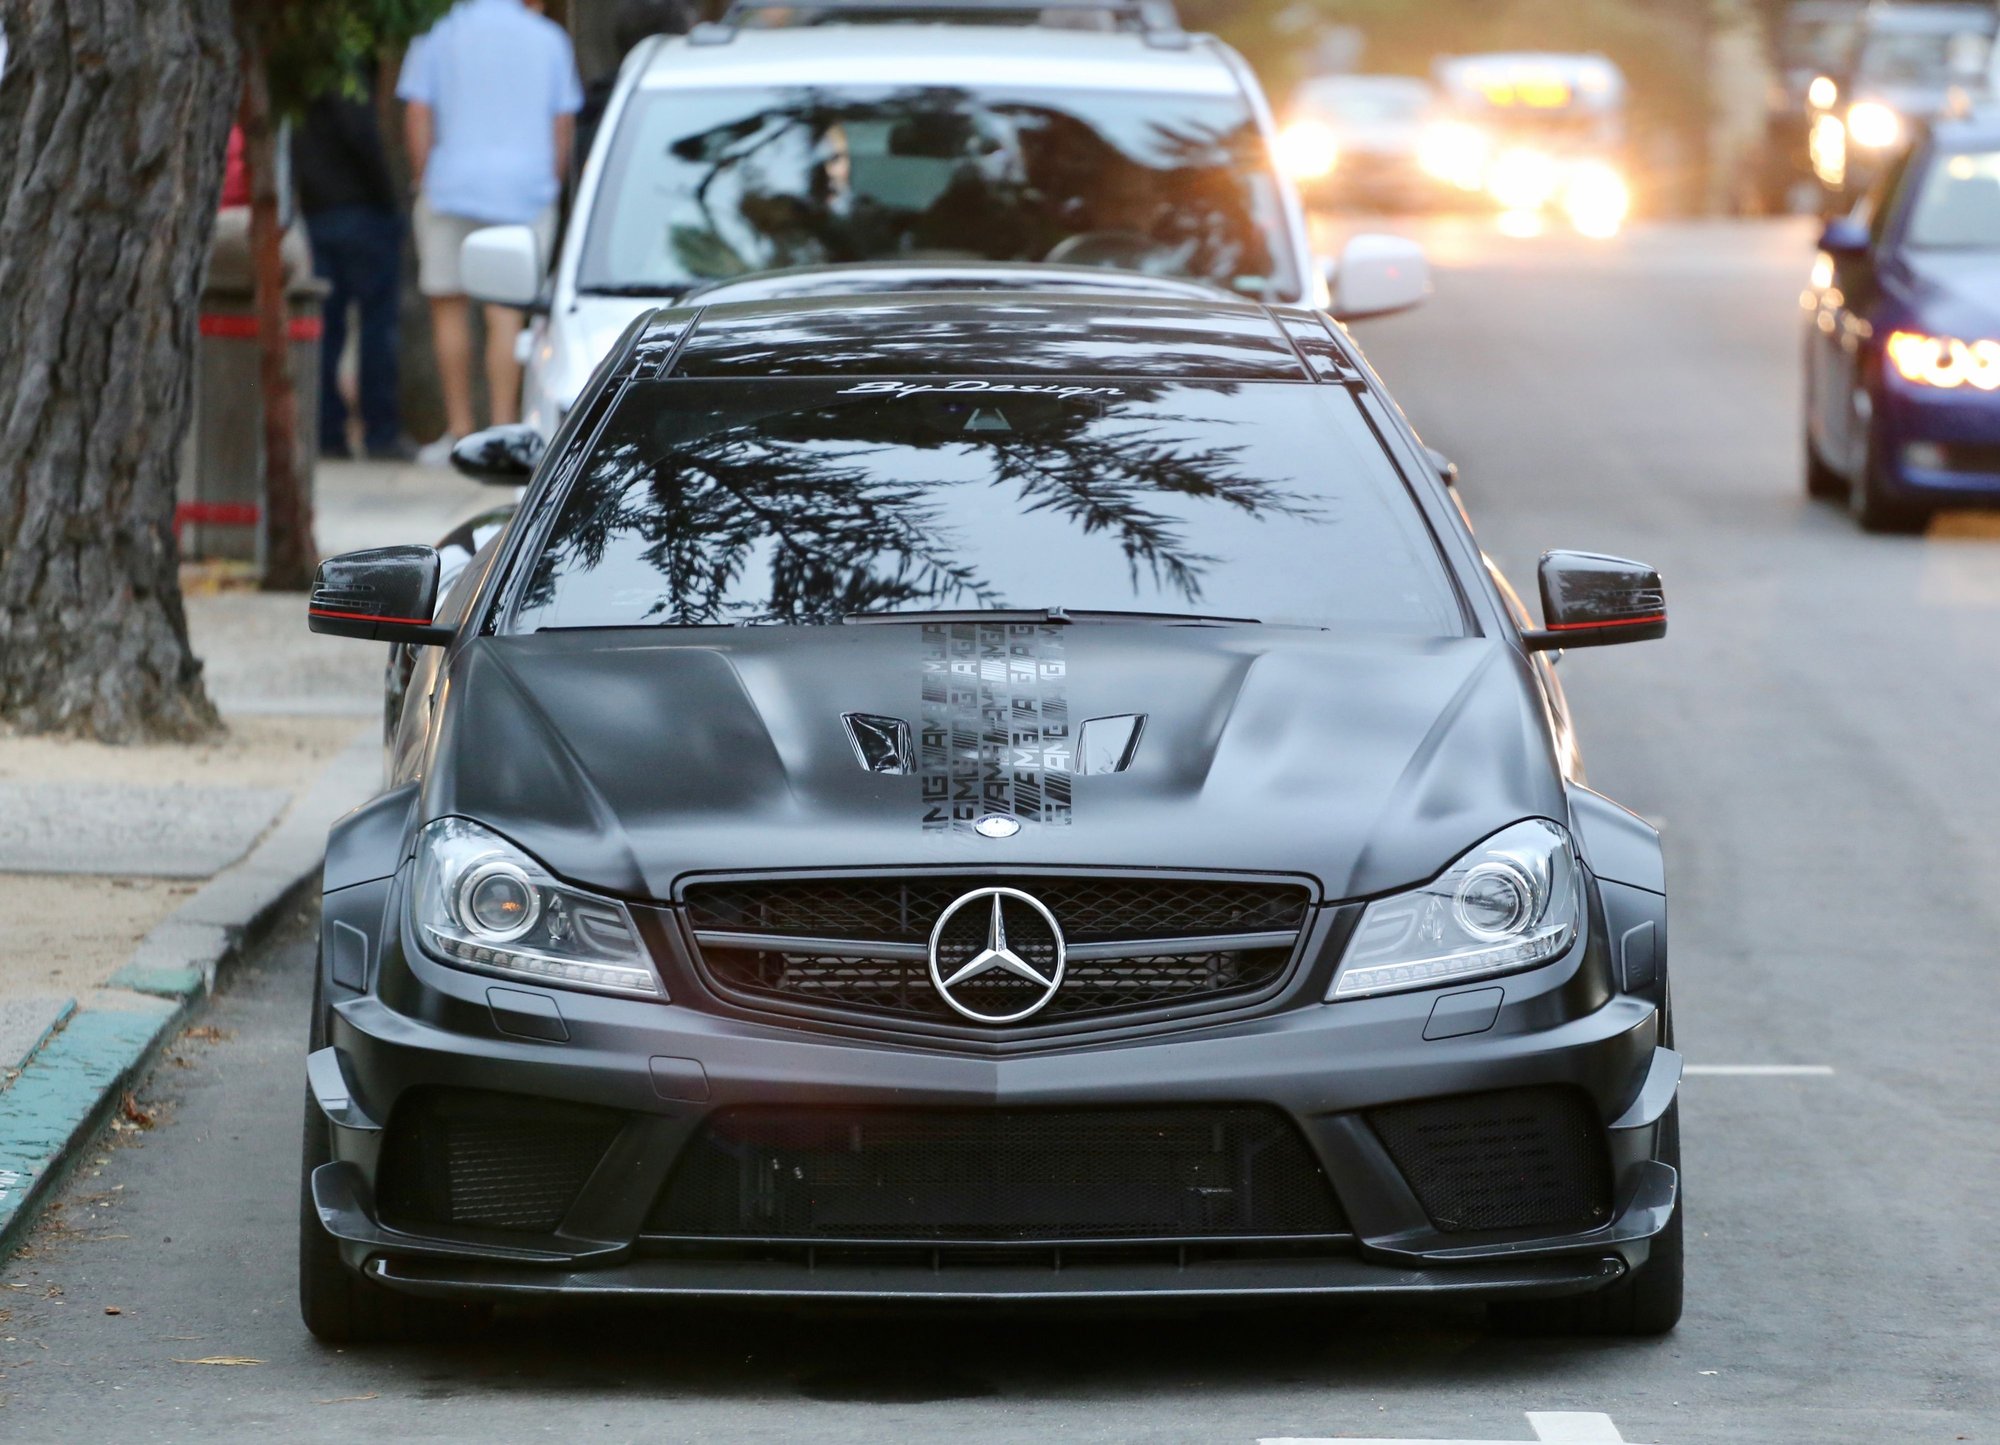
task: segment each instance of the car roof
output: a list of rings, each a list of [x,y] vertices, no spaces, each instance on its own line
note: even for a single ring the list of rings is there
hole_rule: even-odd
[[[739,29],[722,41],[670,36],[654,48],[637,83],[644,90],[731,88],[763,85],[969,85],[1193,95],[1238,95],[1242,88],[1222,48],[1208,37],[1196,36],[1184,47],[1162,48],[1135,34],[1033,26],[975,26],[931,23]]]
[[[683,305],[709,305],[818,295],[924,291],[992,290],[1082,290],[1201,299],[1228,294],[1205,282],[1111,269],[1026,262],[959,263],[945,262],[916,263],[892,260],[786,268],[707,284],[681,297]]]
[[[1081,377],[1221,381],[1356,381],[1361,371],[1320,314],[1303,308],[1271,307],[1228,299],[1118,295],[1077,290],[978,294],[958,291],[804,297],[657,309],[636,325],[620,368],[629,379],[755,379],[767,377]]]

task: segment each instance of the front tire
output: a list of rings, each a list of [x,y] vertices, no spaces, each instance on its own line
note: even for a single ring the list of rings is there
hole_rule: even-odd
[[[1805,465],[1804,472],[1805,489],[1809,497],[1815,500],[1834,501],[1842,499],[1847,493],[1848,483],[1823,460],[1808,426],[1804,440]]]
[[[1863,531],[1880,534],[1923,532],[1929,521],[1930,509],[1891,496],[1888,491],[1887,470],[1877,424],[1871,415],[1868,425],[1864,461],[1848,488],[1849,512]]]
[[[1683,1187],[1668,1225],[1654,1238],[1648,1260],[1616,1283],[1593,1293],[1552,1299],[1498,1302],[1488,1308],[1491,1319],[1505,1330],[1521,1334],[1644,1337],[1663,1335],[1676,1328],[1683,1312],[1684,1292],[1683,1224],[1685,1192]],[[1680,1173],[1680,1138],[1677,1100],[1662,1119],[1659,1158]]]

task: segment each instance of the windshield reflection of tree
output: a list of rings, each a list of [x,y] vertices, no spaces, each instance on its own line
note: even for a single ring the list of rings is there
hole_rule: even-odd
[[[1087,533],[1112,537],[1127,563],[1135,595],[1146,582],[1196,608],[1202,599],[1202,575],[1219,560],[1191,545],[1188,522],[1151,504],[1165,496],[1207,501],[1252,517],[1309,520],[1320,514],[1312,499],[1241,473],[1238,447],[1200,446],[1176,430],[1190,419],[1168,416],[1101,418],[1085,408],[1065,408],[1055,423],[1003,442],[966,443],[962,434],[913,432],[896,407],[870,404],[818,408],[722,427],[661,451],[627,440],[601,450],[574,486],[523,592],[522,610],[545,609],[557,600],[565,576],[596,569],[616,550],[622,575],[633,559],[660,577],[659,595],[629,614],[630,622],[669,625],[829,621],[860,611],[1085,604],[1072,597],[1011,598],[984,576],[977,558],[964,555],[939,499],[941,487],[985,487],[999,504],[1058,516]],[[938,451],[955,446],[987,459],[985,478],[931,484],[885,479],[870,458],[891,450]],[[769,567],[769,598],[747,599],[740,588],[753,562]],[[1156,399],[1159,389],[1132,386],[1128,402]]]
[[[672,223],[666,242],[676,262],[689,275],[714,280],[779,267],[879,259],[1067,260],[1228,281],[1270,275],[1272,257],[1261,229],[1249,214],[1242,159],[1256,140],[1254,128],[1205,126],[1193,117],[1147,119],[1117,137],[1072,114],[1030,103],[982,101],[960,88],[907,89],[866,104],[818,90],[799,90],[743,119],[676,142],[670,152],[681,163],[706,168],[690,198],[701,219]],[[856,185],[852,131],[860,126],[887,127],[886,156],[951,167],[950,176],[927,205],[898,207]]]

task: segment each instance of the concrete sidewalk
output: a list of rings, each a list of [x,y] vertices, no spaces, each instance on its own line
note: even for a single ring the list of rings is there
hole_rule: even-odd
[[[136,1072],[211,988],[220,969],[318,869],[328,826],[380,787],[383,646],[309,635],[302,596],[208,589],[191,570],[187,605],[191,637],[228,730],[224,739],[198,746],[107,747],[74,741],[0,736],[0,961],[0,1248],[12,1243],[36,1199],[58,1178],[69,1150],[94,1132]],[[324,553],[399,542],[431,542],[468,514],[496,501],[494,493],[444,471],[328,462],[317,476],[318,540]]]

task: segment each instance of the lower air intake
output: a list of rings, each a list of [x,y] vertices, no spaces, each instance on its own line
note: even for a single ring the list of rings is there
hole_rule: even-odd
[[[837,1111],[741,1107],[718,1114],[684,1153],[647,1227],[654,1234],[792,1240],[1023,1242],[1076,1239],[1179,1239],[1218,1236],[1326,1235],[1345,1228],[1336,1199],[1302,1136],[1281,1114],[1255,1108],[1112,1111]]]
[[[451,1225],[536,1233],[553,1232],[560,1224],[623,1124],[622,1116],[612,1111],[528,1097],[469,1090],[428,1089],[411,1092],[398,1104],[386,1133],[377,1193],[384,1222],[396,1227]]]
[[[1366,1116],[1433,1223],[1447,1233],[1538,1228],[1572,1233],[1602,1225],[1610,1218],[1612,1178],[1603,1129],[1589,1096],[1568,1086],[1547,1086],[1445,1098],[1372,1110]]]

